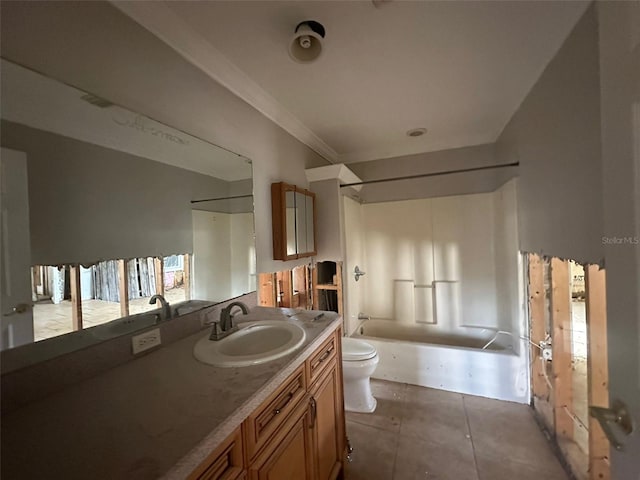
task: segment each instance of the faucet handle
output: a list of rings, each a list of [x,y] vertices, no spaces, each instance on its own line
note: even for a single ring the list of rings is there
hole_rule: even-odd
[[[211,326],[210,340],[219,340],[223,332],[220,323],[220,321],[214,321],[208,324]]]

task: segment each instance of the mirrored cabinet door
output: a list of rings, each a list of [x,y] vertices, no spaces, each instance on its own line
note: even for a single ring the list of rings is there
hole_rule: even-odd
[[[274,260],[289,260],[316,255],[315,240],[315,194],[307,190],[281,182],[272,184],[272,210],[273,232],[273,242]]]
[[[295,200],[296,198],[296,244],[297,248],[296,252],[299,254],[308,252],[307,244],[306,209],[306,195],[300,191],[296,191]]]
[[[296,228],[297,218],[296,199],[297,193],[293,190],[285,192],[286,211],[285,216],[286,226],[285,230],[286,234],[286,257],[295,256],[297,252],[297,247]]]
[[[305,213],[306,217],[305,221],[306,225],[306,233],[307,251],[316,253],[315,238],[315,195],[305,195]]]

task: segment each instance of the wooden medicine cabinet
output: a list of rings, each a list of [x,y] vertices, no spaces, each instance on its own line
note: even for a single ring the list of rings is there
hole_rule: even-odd
[[[275,260],[289,260],[312,256],[316,256],[316,239],[315,228],[316,224],[315,205],[315,194],[307,190],[282,182],[272,184],[271,190],[272,196],[273,251]]]

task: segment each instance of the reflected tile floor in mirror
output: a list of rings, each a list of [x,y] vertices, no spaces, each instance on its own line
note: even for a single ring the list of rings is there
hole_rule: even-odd
[[[532,410],[526,405],[465,395],[409,385],[372,379],[372,390],[378,401],[377,411],[372,414],[347,413],[347,433],[354,449],[352,462],[346,466],[349,480],[536,480],[568,480],[568,476],[557,459],[550,444],[534,420]]]
[[[39,303],[34,306],[34,337],[36,342],[48,338],[59,336],[73,331],[72,322],[72,308],[71,301],[66,300],[58,304],[48,302]],[[92,299],[82,301],[83,323],[85,328],[96,326],[121,317],[119,303]],[[129,310],[131,315],[157,309],[159,305],[150,305],[149,297],[130,300]],[[185,288],[179,287],[165,291],[165,298],[171,304],[180,302],[185,300]]]

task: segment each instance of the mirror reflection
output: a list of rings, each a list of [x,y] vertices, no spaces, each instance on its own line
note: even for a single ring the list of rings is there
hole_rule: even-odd
[[[192,299],[218,302],[255,290],[255,259],[251,165],[247,159],[113,103],[2,59],[1,64],[1,128],[2,290],[2,350],[77,331],[94,332],[97,341],[134,330],[205,305]],[[135,314],[149,314],[137,323],[119,323],[104,327],[115,319]],[[163,311],[161,299],[150,305],[154,295],[162,295],[175,308]],[[175,304],[191,300],[181,308]]]

